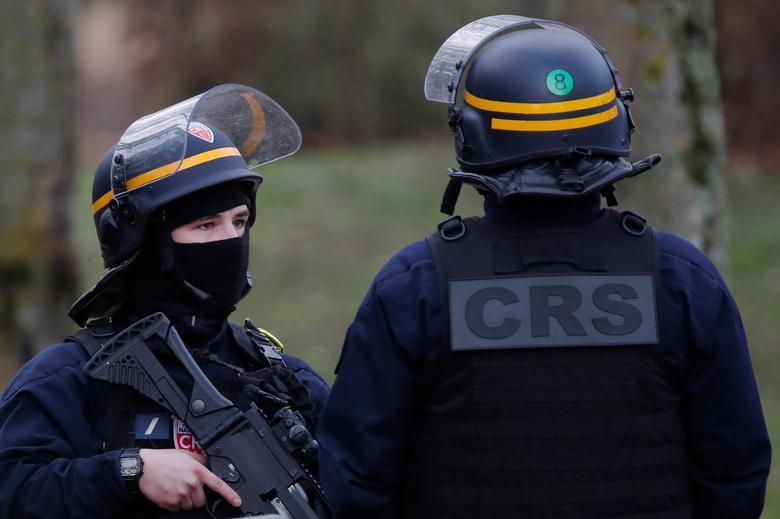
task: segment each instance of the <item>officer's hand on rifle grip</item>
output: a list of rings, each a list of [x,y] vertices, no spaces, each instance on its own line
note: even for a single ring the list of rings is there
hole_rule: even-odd
[[[230,504],[237,507],[241,505],[241,499],[236,492],[204,466],[206,459],[202,455],[174,449],[141,449],[140,454],[144,462],[144,472],[139,481],[139,489],[145,497],[160,507],[173,512],[206,506],[206,498],[203,486],[205,485],[223,497]]]

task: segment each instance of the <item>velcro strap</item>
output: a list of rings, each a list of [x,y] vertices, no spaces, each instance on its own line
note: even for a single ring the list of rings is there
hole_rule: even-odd
[[[591,247],[573,247],[573,240],[571,235],[561,235],[557,236],[537,237],[528,237],[523,240],[523,247],[520,253],[522,265],[527,268],[533,265],[554,264],[566,264],[571,265],[582,271],[594,271],[599,272],[607,270],[607,263],[604,257],[602,248],[597,246]]]

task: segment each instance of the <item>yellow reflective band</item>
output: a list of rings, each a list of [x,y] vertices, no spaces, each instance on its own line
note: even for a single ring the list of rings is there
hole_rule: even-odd
[[[538,132],[568,130],[592,126],[612,120],[618,115],[618,110],[617,105],[605,111],[591,115],[573,118],[553,120],[516,120],[493,118],[491,124],[492,129],[500,130]]]
[[[604,93],[591,97],[566,101],[546,103],[529,103],[507,102],[489,100],[480,98],[468,92],[464,92],[464,100],[470,105],[476,108],[488,111],[503,113],[522,114],[550,114],[589,109],[605,105],[613,101],[616,97],[614,87]]]
[[[132,178],[127,181],[127,187],[128,191],[142,186],[164,177],[171,175],[210,161],[230,156],[241,156],[240,152],[234,147],[223,147],[200,153],[186,158],[182,161],[179,167],[179,160],[159,167]],[[93,214],[101,210],[114,198],[111,190],[100,197],[92,204]]]
[[[275,348],[279,352],[283,352],[284,347],[281,341],[276,337],[272,334],[266,330],[262,328],[258,328],[260,332],[264,335],[271,341]]]

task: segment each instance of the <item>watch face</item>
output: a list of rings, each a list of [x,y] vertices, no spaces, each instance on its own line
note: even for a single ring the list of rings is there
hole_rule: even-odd
[[[138,458],[120,458],[120,472],[123,477],[133,477],[138,475],[140,470],[140,464]]]

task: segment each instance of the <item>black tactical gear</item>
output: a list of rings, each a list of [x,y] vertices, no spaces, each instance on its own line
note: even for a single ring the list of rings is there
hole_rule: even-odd
[[[420,406],[419,418],[411,442],[404,517],[459,517],[458,506],[479,503],[484,516],[514,516],[523,509],[528,517],[603,517],[620,516],[687,517],[690,511],[686,448],[680,397],[664,367],[663,348],[656,333],[655,283],[658,273],[655,233],[636,215],[606,211],[595,223],[574,229],[557,228],[543,234],[521,234],[486,224],[482,219],[466,219],[466,232],[459,240],[445,239],[440,232],[429,237],[441,288],[443,307],[452,313],[444,320],[451,351],[427,376],[437,382]],[[460,283],[483,283],[485,287],[471,295],[472,309],[453,303]],[[456,326],[465,322],[475,335],[464,347],[455,347],[463,332]],[[649,290],[639,296],[631,291],[637,279],[650,280]],[[652,334],[637,339],[635,332],[644,322]],[[594,295],[594,283],[602,289],[602,297]]]
[[[229,331],[241,354],[241,367],[224,362],[215,355],[197,350],[191,352],[201,365],[209,365],[209,379],[220,392],[234,401],[239,408],[248,407],[250,400],[271,417],[283,407],[300,412],[311,426],[314,418],[314,406],[309,392],[294,373],[287,369],[271,341],[248,320],[244,327],[229,323]],[[143,395],[125,386],[113,384],[99,383],[102,394],[98,396],[90,418],[96,422],[104,440],[100,451],[128,448],[152,448],[157,449],[192,448],[193,437],[183,424],[162,407]],[[126,518],[177,517],[206,518],[235,516],[231,507],[218,506],[209,512],[205,508],[186,512],[169,513],[144,499],[137,499],[128,503],[120,517]],[[81,345],[91,357],[117,332],[113,324],[105,320],[95,322],[67,339]],[[260,395],[246,389],[253,386],[261,388]],[[209,492],[211,506],[220,501]],[[192,381],[182,379],[183,388]]]
[[[320,430],[321,481],[339,518],[620,518],[759,517],[762,508],[770,462],[770,447],[739,312],[718,271],[696,247],[673,235],[653,232],[640,216],[601,209],[601,196],[616,205],[613,183],[652,168],[661,158],[656,154],[633,164],[627,162],[633,125],[625,103],[633,99],[604,50],[583,32],[559,22],[502,14],[470,22],[451,35],[434,56],[425,79],[426,99],[447,104],[460,170],[452,169],[440,210],[451,216],[463,183],[471,184],[485,197],[485,218],[448,218],[435,235],[402,248],[378,272],[348,330]],[[739,405],[721,405],[736,398]]]

